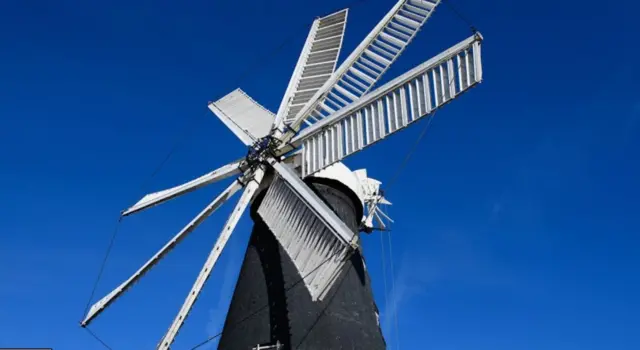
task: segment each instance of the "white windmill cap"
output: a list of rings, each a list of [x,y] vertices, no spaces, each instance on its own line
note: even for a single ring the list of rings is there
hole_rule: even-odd
[[[351,189],[356,195],[363,206],[369,197],[370,196],[378,192],[381,182],[375,179],[367,178],[367,169],[362,169],[351,171],[343,162],[337,162],[314,174],[314,177],[333,179],[339,181]]]

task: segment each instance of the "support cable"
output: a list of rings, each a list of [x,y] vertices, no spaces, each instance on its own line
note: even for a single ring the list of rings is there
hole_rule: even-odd
[[[452,0],[443,0],[442,3],[445,3],[449,8],[457,17],[468,25],[473,33],[477,33],[477,29],[469,19],[467,16],[463,15],[456,5],[453,4]]]
[[[388,193],[389,189],[395,184],[401,174],[411,158],[417,149],[420,143],[426,134],[430,126],[438,111],[437,109],[433,114],[433,115],[429,117],[424,127],[412,146],[405,156],[402,162],[399,166],[389,182],[385,189],[385,193]]]
[[[85,330],[97,341],[102,344],[105,348],[109,350],[114,350],[92,331],[87,327],[84,327]]]
[[[84,318],[89,310],[90,306],[102,276],[104,271],[105,266],[112,249],[115,239],[118,234],[122,217],[120,216],[117,221],[116,225],[111,236],[106,252],[99,269],[98,273],[87,302],[80,322],[82,322],[82,318]]]

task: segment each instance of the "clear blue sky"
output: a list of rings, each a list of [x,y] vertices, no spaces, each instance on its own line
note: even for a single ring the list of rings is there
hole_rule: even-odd
[[[384,293],[379,235],[365,237],[364,246],[388,343],[396,345],[388,304],[396,300],[401,348],[443,350],[640,349],[640,221],[640,116],[637,2],[627,1],[544,1],[540,2],[455,0],[456,4],[484,34],[485,83],[439,112],[415,156],[388,194],[392,202],[395,293]],[[241,144],[206,110],[206,104],[237,87],[239,74],[295,33],[292,41],[239,85],[269,109],[276,111],[306,34],[305,22],[349,3],[342,0],[308,2],[249,0],[245,1],[115,1],[99,4],[89,1],[2,1],[0,14],[0,347],[54,347],[58,349],[103,349],[78,324],[119,211],[142,195],[140,187],[189,124],[198,125],[146,189],[152,191],[187,180],[244,154]],[[223,208],[96,321],[92,329],[116,350],[152,348],[170,324],[232,206]],[[123,224],[97,293],[100,297],[128,276],[227,184],[222,183],[128,219]],[[188,349],[219,330],[252,224],[244,217],[173,348]],[[443,5],[385,78],[392,78],[469,35],[468,27]],[[388,182],[422,128],[417,126],[347,161],[352,168],[368,167],[370,176]],[[371,0],[351,10],[342,54],[344,58],[392,5],[392,1]]]

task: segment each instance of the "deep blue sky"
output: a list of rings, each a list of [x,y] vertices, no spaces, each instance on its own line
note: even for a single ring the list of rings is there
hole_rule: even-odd
[[[379,235],[365,237],[364,246],[388,343],[396,345],[388,304],[397,302],[400,345],[406,349],[461,350],[563,349],[640,349],[639,215],[640,201],[640,113],[637,3],[629,1],[454,1],[484,34],[485,83],[438,113],[419,149],[388,195],[392,202],[395,293],[384,293]],[[0,347],[53,347],[57,349],[103,349],[78,324],[119,211],[142,195],[140,187],[189,124],[197,126],[146,189],[152,191],[187,180],[244,154],[243,146],[206,110],[206,104],[237,87],[239,76],[260,57],[271,58],[239,85],[269,109],[276,111],[306,34],[305,22],[349,3],[343,0],[305,2],[251,0],[243,1],[108,1],[2,1],[0,14]],[[97,321],[92,329],[116,350],[152,348],[170,324],[229,212],[231,205],[220,210]],[[128,276],[224,187],[222,183],[125,220],[97,293],[100,297]],[[186,350],[220,329],[252,222],[244,217],[173,348]],[[443,5],[385,77],[390,79],[469,35],[468,27]],[[346,161],[352,168],[368,167],[370,176],[388,181],[423,127],[418,125]],[[371,0],[351,10],[342,55],[346,56],[388,9],[393,1]],[[293,34],[297,34],[275,57],[267,54]]]

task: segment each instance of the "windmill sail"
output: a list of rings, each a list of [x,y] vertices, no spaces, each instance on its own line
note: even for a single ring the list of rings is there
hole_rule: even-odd
[[[279,127],[282,120],[286,124],[290,124],[300,110],[316,92],[331,76],[334,71],[344,36],[348,10],[345,9],[314,21],[300,56],[277,114],[275,126]]]
[[[127,216],[164,202],[215,182],[240,173],[241,172],[240,167],[242,161],[236,161],[210,172],[184,184],[160,191],[152,193],[146,195],[140,200],[122,213],[123,216]]]
[[[357,235],[349,229],[325,203],[287,166],[280,163],[273,163],[277,175],[266,194],[258,210],[259,214],[292,260],[309,291],[313,301],[321,300],[331,288],[333,282],[342,269],[344,263],[357,239]]]
[[[368,92],[408,45],[439,4],[441,0],[400,0],[396,4],[369,34],[365,39],[341,65],[331,78],[311,97],[309,101],[297,114],[291,124],[292,129],[297,130],[303,122],[311,124],[327,117],[342,108],[355,101]]]
[[[254,194],[258,188],[263,176],[264,172],[260,167],[254,174],[253,179],[247,184],[241,197],[229,217],[208,257],[181,308],[167,332],[158,345],[157,349],[169,349],[177,334],[191,310],[202,289],[232,233]]]
[[[395,79],[326,119],[304,130],[291,141],[294,147],[302,145],[302,177],[310,175],[370,145],[428,115],[482,81],[481,48],[482,36],[478,33]]]
[[[271,130],[275,118],[274,114],[256,102],[240,89],[237,89],[217,101],[209,104],[209,109],[246,145],[251,145],[254,141],[267,135]]]
[[[219,207],[242,187],[239,181],[234,181],[229,187],[218,196],[204,209],[186,226],[168,242],[150,259],[129,278],[115,289],[93,305],[82,322],[83,327],[87,325],[107,307],[123,294],[141,278],[190,233]]]

